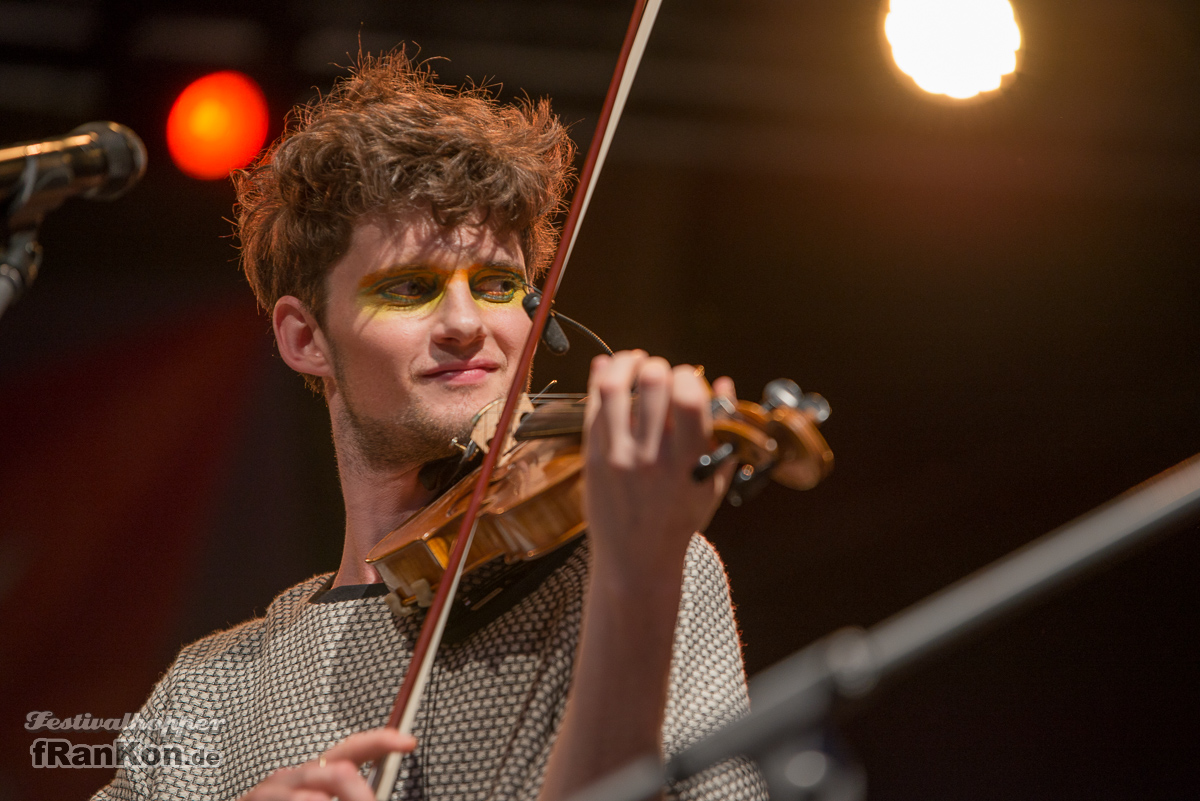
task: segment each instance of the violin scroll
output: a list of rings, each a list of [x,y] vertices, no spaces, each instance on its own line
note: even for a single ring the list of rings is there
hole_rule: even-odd
[[[765,387],[761,404],[740,400],[734,402],[721,398],[714,399],[714,435],[721,444],[712,452],[701,458],[692,474],[697,481],[707,480],[722,463],[736,457],[741,466],[734,476],[728,495],[731,505],[738,506],[762,489],[768,479],[797,490],[811,489],[828,475],[833,465],[833,453],[816,427],[830,417],[829,403],[818,393],[805,393],[790,379],[776,379]]]

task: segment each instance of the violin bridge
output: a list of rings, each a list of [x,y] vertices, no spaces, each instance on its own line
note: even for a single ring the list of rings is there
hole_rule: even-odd
[[[498,399],[486,406],[476,414],[472,424],[471,439],[483,454],[488,452],[491,443],[495,436],[504,399]],[[513,417],[514,427],[527,414],[534,411],[534,407],[527,394],[522,394],[519,401]],[[515,441],[510,431],[504,440],[504,446],[501,453],[505,453],[515,445]]]

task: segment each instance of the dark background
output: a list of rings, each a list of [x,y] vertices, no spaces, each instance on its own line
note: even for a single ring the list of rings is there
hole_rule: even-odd
[[[841,625],[873,623],[1200,450],[1200,103],[1200,6],[1189,0],[1016,2],[1025,42],[1019,74],[998,97],[957,106],[924,97],[894,72],[880,40],[880,1],[667,0],[559,299],[616,347],[637,347],[733,376],[745,398],[779,375],[827,395],[835,413],[824,429],[839,461],[829,482],[804,496],[774,487],[744,510],[722,509],[708,532],[727,562],[751,675]],[[216,68],[244,69],[266,89],[276,136],[287,108],[326,88],[354,52],[416,42],[448,82],[495,79],[505,95],[549,95],[586,147],[629,12],[629,2],[106,2],[0,2],[0,143],[56,136],[90,119],[116,119],[140,132],[150,152],[150,171],[133,193],[111,205],[71,201],[43,224],[43,276],[0,323],[0,747],[0,799],[85,797],[109,778],[103,771],[31,770],[26,712],[111,717],[134,711],[181,644],[255,614],[284,586],[337,565],[342,515],[324,408],[280,362],[238,269],[230,235],[231,186],[186,179],[167,157],[163,130],[172,99],[188,82]],[[842,727],[846,740],[868,767],[871,799],[1177,799],[1197,796],[1197,541],[1195,524],[899,679]],[[540,356],[535,379],[578,389],[590,351],[581,339],[565,361]]]

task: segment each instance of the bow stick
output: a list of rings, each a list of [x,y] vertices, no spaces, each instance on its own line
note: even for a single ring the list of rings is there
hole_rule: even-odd
[[[605,99],[555,255],[543,286],[543,298],[537,309],[496,428],[497,433],[509,431],[525,377],[529,373],[539,340],[546,325],[552,304],[594,189],[594,178],[602,168],[662,0],[637,0]],[[405,677],[386,725],[410,735],[416,714],[451,607],[450,601],[457,589],[475,531],[477,516],[501,449],[495,446],[488,450],[446,568],[422,627]],[[401,763],[401,753],[391,753],[373,767],[369,781],[378,801],[386,801],[392,794]]]

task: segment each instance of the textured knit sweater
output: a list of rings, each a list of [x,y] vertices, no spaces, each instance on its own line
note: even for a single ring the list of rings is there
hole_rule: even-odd
[[[352,733],[382,726],[408,666],[423,615],[396,618],[380,596],[325,603],[311,602],[330,581],[328,574],[304,582],[279,595],[262,618],[207,637],[183,649],[122,738],[132,759],[159,762],[122,768],[93,800],[236,799],[277,769],[311,760]],[[406,756],[393,799],[534,800],[563,715],[579,636],[588,563],[586,544],[508,611],[461,642],[440,648],[414,727],[418,750]],[[749,709],[740,649],[723,565],[707,541],[696,535],[687,552],[663,733],[663,753],[674,754]],[[751,801],[766,797],[760,777],[749,763],[730,761],[673,790],[685,799]],[[184,755],[180,766],[178,754],[166,754],[171,745]]]

